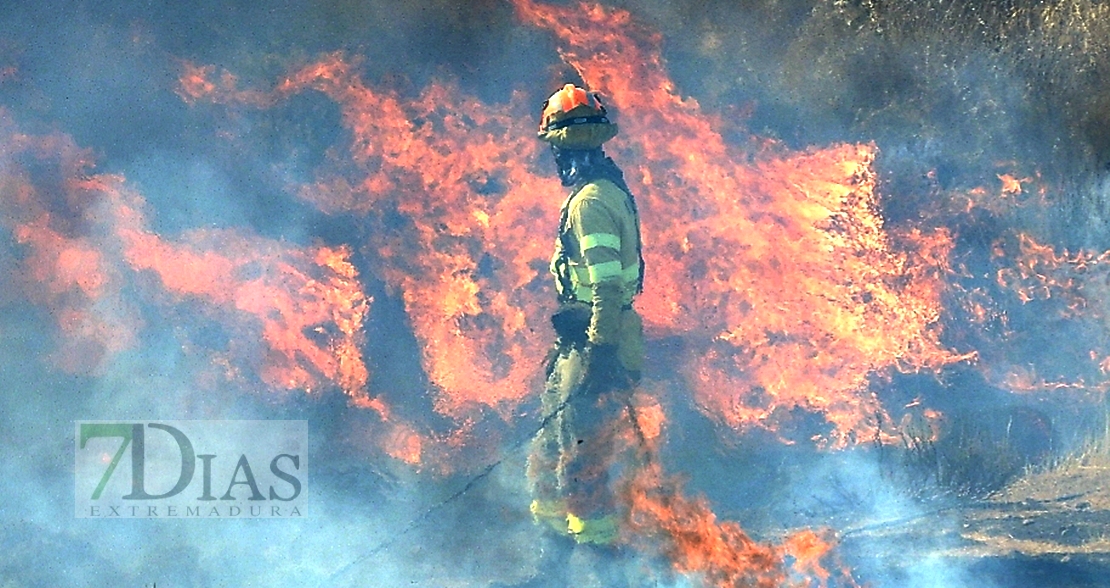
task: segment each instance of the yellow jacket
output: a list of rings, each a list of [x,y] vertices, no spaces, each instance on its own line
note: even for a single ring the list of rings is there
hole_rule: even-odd
[[[562,302],[577,301],[593,305],[593,311],[588,336],[592,344],[618,343],[622,309],[630,309],[634,297],[642,288],[641,251],[639,219],[630,195],[609,179],[599,179],[588,182],[569,196],[562,207],[560,230],[551,264],[551,271],[556,277],[556,287]]]

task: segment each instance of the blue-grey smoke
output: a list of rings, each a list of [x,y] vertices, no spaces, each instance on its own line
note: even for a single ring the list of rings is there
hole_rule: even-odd
[[[528,512],[520,440],[528,438],[530,421],[508,424],[502,464],[463,497],[447,501],[482,468],[472,466],[444,479],[365,451],[375,417],[350,410],[338,391],[319,398],[281,397],[232,388],[201,391],[193,382],[210,356],[187,352],[189,345],[218,349],[229,335],[178,323],[175,316],[129,291],[122,295],[144,322],[139,348],[107,356],[87,374],[69,375],[54,363],[56,317],[25,300],[11,277],[26,251],[0,229],[0,473],[0,586],[436,586],[605,585],[622,577],[632,586],[646,576],[658,585],[697,586],[697,578],[667,575],[665,564],[638,553],[600,554],[567,546],[537,531]],[[504,101],[513,89],[541,85],[560,67],[545,38],[515,22],[511,8],[502,2],[134,2],[10,2],[0,9],[0,66],[16,73],[0,76],[0,106],[30,133],[64,132],[92,152],[98,171],[118,173],[148,201],[151,228],[170,237],[193,229],[232,228],[296,244],[366,237],[340,219],[326,219],[286,191],[291,184],[311,181],[311,169],[342,132],[335,110],[309,96],[285,111],[315,122],[310,131],[289,120],[216,120],[174,93],[182,59],[233,67],[269,81],[292,59],[342,48],[367,57],[367,73],[412,92],[434,76],[449,75],[486,101]],[[664,398],[670,416],[663,455],[669,470],[689,478],[688,491],[707,495],[722,517],[739,521],[761,539],[774,540],[789,529],[827,525],[842,536],[837,553],[862,582],[875,586],[969,588],[1008,585],[953,553],[961,546],[960,520],[946,503],[922,503],[917,483],[889,474],[890,463],[870,449],[818,454],[812,447],[780,447],[775,439],[722,432],[692,406],[684,389],[674,389]],[[226,520],[81,520],[74,516],[73,421],[99,419],[280,419],[308,419],[312,470],[309,514],[303,519]],[[1019,116],[1022,82],[970,59],[957,74],[962,109],[977,108],[977,120],[937,115],[948,134],[885,142],[890,162],[925,160],[934,171],[963,164],[949,161],[978,123],[989,118],[993,135],[977,143],[1013,156],[1029,128],[1057,116],[1034,109]],[[758,19],[728,3],[729,17],[707,23],[699,2],[653,1],[629,3],[682,40],[667,47],[678,80],[711,102],[744,102],[735,79],[767,77],[771,65],[726,71],[710,52],[726,24],[751,35],[745,59],[793,33],[793,29],[756,32]],[[418,359],[400,304],[377,283],[372,325],[388,335],[369,344],[403,347],[376,376],[406,378],[393,386],[399,412],[430,413]],[[754,120],[794,141],[855,140],[839,133],[878,130],[891,137],[897,121],[863,129],[851,117],[802,120],[829,96],[816,92],[790,104],[767,89]],[[762,6],[793,26],[805,22],[811,3],[795,2]],[[988,385],[974,382],[934,392],[964,394],[989,411],[999,397],[973,394]],[[215,139],[223,133],[262,148],[245,151]],[[917,53],[892,55],[891,68],[905,72]],[[914,218],[918,207],[889,205],[900,221]],[[870,77],[850,88],[865,100]],[[674,359],[658,340],[648,352]],[[887,80],[887,95],[898,95],[903,88]],[[650,377],[672,378],[664,364]],[[1098,333],[1081,332],[1070,338],[1084,342]],[[1047,143],[1037,156],[1060,151]],[[1036,341],[1038,355],[1052,350]]]

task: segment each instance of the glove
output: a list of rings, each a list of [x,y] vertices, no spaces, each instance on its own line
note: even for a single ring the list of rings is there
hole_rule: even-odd
[[[552,325],[558,338],[558,345],[584,346],[588,339],[587,333],[592,316],[593,310],[590,305],[582,303],[569,303],[561,306],[551,317]]]
[[[583,381],[583,390],[586,395],[593,397],[609,391],[631,388],[633,383],[631,376],[618,357],[618,348],[616,344],[603,344],[601,345],[591,345],[587,351],[585,374]]]

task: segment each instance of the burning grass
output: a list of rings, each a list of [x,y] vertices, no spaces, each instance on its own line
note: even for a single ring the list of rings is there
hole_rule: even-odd
[[[672,52],[698,65],[677,78],[709,107],[750,113],[749,123],[798,146],[847,137],[879,143],[884,152],[886,179],[899,185],[897,209],[909,199],[927,198],[923,178],[928,174],[945,189],[980,186],[1000,161],[1033,165],[1062,190],[1052,195],[1057,212],[1038,228],[1069,247],[1087,245],[1101,250],[1110,245],[1101,226],[1109,208],[1103,189],[1092,189],[1110,160],[1110,105],[1106,82],[1110,77],[1110,8],[1095,0],[1021,0],[1010,2],[952,2],[940,0],[817,2],[809,0],[767,0],[744,3],[743,11],[730,2],[716,2],[682,16],[698,26],[698,34],[689,34],[681,24],[663,21],[678,47]]]
[[[1100,249],[1062,254],[1045,239],[1079,217],[1089,231],[1077,240],[1106,241],[1090,230],[1107,206],[1094,192],[1067,198],[1067,214],[1018,214],[1011,202],[1043,210],[1054,204],[1038,173],[1020,173],[998,160],[1038,161],[1057,178],[1073,166],[1100,164],[1109,151],[1105,98],[1089,98],[1105,73],[1110,12],[1100,3],[1076,0],[987,4],[939,2],[749,2],[744,8],[791,22],[753,35],[763,48],[775,46],[774,76],[747,62],[748,81],[729,73],[731,55],[763,57],[743,35],[727,35],[708,22],[696,50],[718,69],[697,97],[679,82],[695,74],[669,69],[662,35],[631,12],[595,4],[553,4],[512,1],[515,23],[550,34],[566,67],[610,99],[623,132],[611,151],[625,167],[645,213],[649,286],[640,303],[652,337],[681,340],[685,351],[672,357],[697,407],[732,435],[760,429],[783,440],[837,449],[876,439],[900,442],[899,461],[915,488],[928,483],[962,499],[999,493],[1031,460],[1012,436],[982,425],[976,414],[934,411],[921,423],[898,429],[899,406],[875,391],[875,380],[897,371],[939,371],[974,358],[991,382],[1017,394],[1058,390],[1105,391],[1110,352],[1105,334],[1106,258]],[[224,120],[219,138],[264,161],[269,155],[238,132],[260,116],[279,117],[296,97],[312,94],[336,115],[335,133],[303,133],[315,158],[281,188],[330,220],[353,217],[358,244],[298,246],[239,230],[190,230],[172,239],[153,230],[143,198],[122,177],[91,173],[88,156],[64,136],[26,137],[3,119],[3,222],[21,251],[9,261],[26,296],[56,320],[59,365],[85,373],[142,341],[144,309],[153,306],[233,334],[219,349],[203,348],[226,380],[257,382],[276,392],[339,389],[380,416],[381,432],[367,435],[368,445],[414,468],[451,463],[490,422],[512,421],[535,389],[551,292],[544,271],[556,209],[562,191],[538,163],[529,90],[518,90],[495,103],[451,76],[437,76],[416,88],[367,75],[367,61],[351,52],[335,51],[303,59],[282,73],[245,83],[231,71],[184,62],[177,94],[203,116]],[[821,563],[830,546],[819,533],[800,532],[778,546],[758,542],[658,471],[648,471],[630,496],[636,533],[654,539],[676,569],[718,584],[781,584],[788,554],[814,582],[830,579]],[[363,329],[371,301],[364,291],[365,271],[400,301],[421,351],[432,424],[399,420],[371,386]],[[1106,465],[1106,439],[1055,472],[1060,476]],[[744,121],[767,127],[803,126],[777,140],[749,132]],[[1053,333],[1074,326],[1052,348],[1032,333]],[[785,102],[786,107],[744,106],[751,96]],[[794,112],[786,123],[770,120],[786,109]]]

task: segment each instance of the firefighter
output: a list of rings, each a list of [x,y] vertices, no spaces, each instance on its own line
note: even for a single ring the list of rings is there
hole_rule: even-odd
[[[619,457],[628,441],[626,424],[631,420],[631,394],[640,377],[643,360],[642,320],[633,307],[634,297],[642,290],[644,267],[642,256],[639,217],[635,201],[617,165],[602,151],[602,145],[618,132],[597,95],[569,83],[544,102],[538,138],[550,145],[561,182],[570,192],[562,206],[551,267],[560,306],[551,319],[557,338],[546,365],[547,380],[543,395],[544,425],[534,440],[528,466],[534,501],[530,507],[535,518],[582,543],[608,545],[615,541],[620,513],[610,486],[615,470],[626,466]]]

